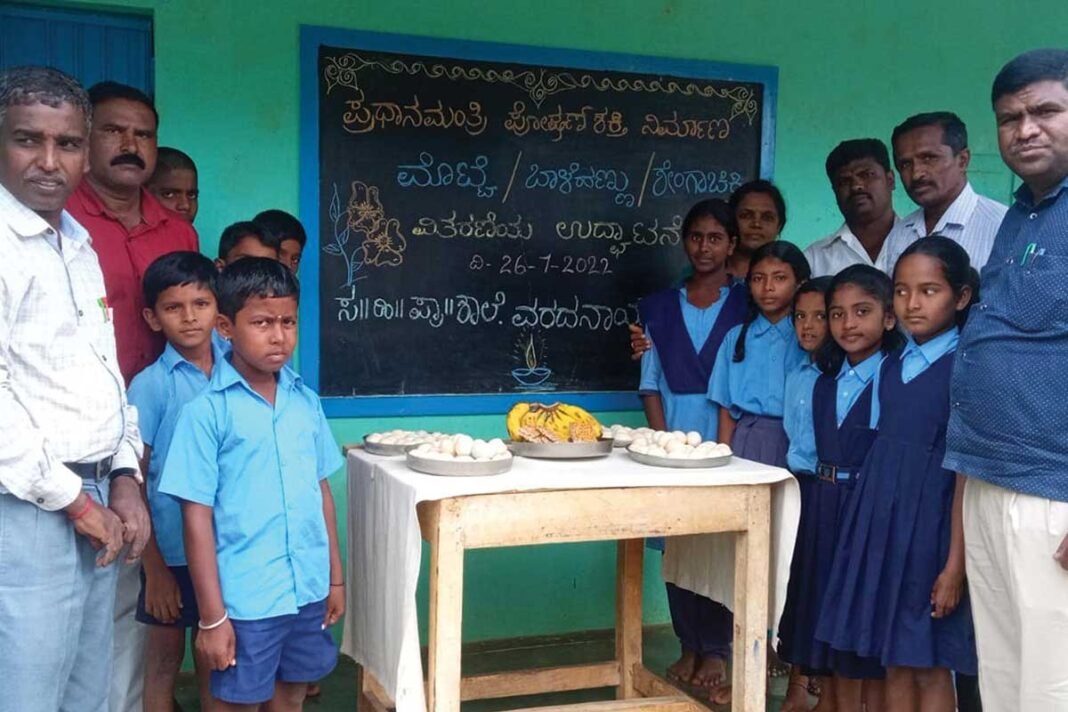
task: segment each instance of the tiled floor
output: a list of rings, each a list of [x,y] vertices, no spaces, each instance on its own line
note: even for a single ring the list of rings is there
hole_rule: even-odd
[[[490,648],[485,644],[478,644],[469,652],[465,651],[464,673],[473,673],[522,668],[573,664],[608,659],[612,656],[613,642],[611,630],[578,638],[539,639],[539,645],[532,647]],[[343,657],[334,673],[322,683],[322,695],[305,704],[305,712],[354,712],[356,704],[355,666],[351,659]],[[463,712],[486,712],[543,705],[609,699],[613,698],[613,689],[605,689],[464,703]],[[652,670],[663,671],[678,655],[677,642],[669,626],[646,628],[644,640],[644,660]],[[177,697],[183,712],[199,711],[192,677],[183,675]],[[778,712],[786,684],[785,679],[769,680],[768,712]]]

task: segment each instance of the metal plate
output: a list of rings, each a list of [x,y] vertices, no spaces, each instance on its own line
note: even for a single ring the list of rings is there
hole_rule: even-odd
[[[628,449],[627,454],[634,460],[644,465],[680,469],[689,469],[712,468],[725,466],[731,462],[733,455],[720,456],[711,458],[693,459],[675,459],[638,453]]]
[[[367,440],[367,436],[365,436],[363,442],[363,447],[365,451],[371,454],[382,456],[399,456],[404,455],[410,450],[418,446],[421,443],[407,444],[403,445],[399,444],[393,444],[373,443]]]
[[[501,474],[511,469],[514,458],[510,457],[506,459],[468,462],[464,461],[440,460],[419,457],[410,451],[406,457],[407,466],[411,469],[421,473],[433,475],[462,477],[467,476],[485,476]]]
[[[610,438],[603,438],[594,442],[560,443],[535,443],[515,441],[505,441],[508,447],[514,455],[530,458],[541,459],[586,459],[604,457],[611,453],[614,441]]]

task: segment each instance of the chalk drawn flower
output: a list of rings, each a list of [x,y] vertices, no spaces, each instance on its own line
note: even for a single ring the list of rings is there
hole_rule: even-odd
[[[377,186],[370,186],[360,181],[353,181],[352,186],[352,193],[348,204],[349,228],[354,231],[362,231],[368,235],[379,229],[385,217],[385,211],[381,203]]]
[[[363,243],[364,259],[365,263],[372,266],[398,266],[403,263],[403,256],[406,249],[406,239],[400,232],[400,224],[396,218],[391,218],[378,226],[374,232],[368,234]]]

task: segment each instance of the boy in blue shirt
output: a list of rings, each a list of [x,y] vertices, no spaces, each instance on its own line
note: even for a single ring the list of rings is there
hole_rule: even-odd
[[[210,686],[215,711],[250,712],[269,700],[272,712],[301,711],[308,683],[325,677],[335,666],[337,652],[327,628],[344,613],[344,586],[333,501],[326,478],[344,464],[316,395],[285,365],[296,347],[298,284],[291,272],[274,259],[249,257],[227,266],[217,279],[218,331],[231,342],[232,352],[217,363],[209,387],[182,409],[163,471],[159,490],[182,500],[186,551],[200,614],[196,647],[212,669]]]
[[[176,680],[185,651],[186,630],[191,629],[195,640],[198,610],[183,546],[181,509],[178,500],[159,492],[160,477],[181,408],[208,387],[210,377],[223,352],[213,344],[212,335],[218,314],[214,287],[217,271],[212,261],[197,252],[174,252],[156,259],[146,271],[142,282],[145,300],[144,318],[154,331],[163,333],[168,343],[159,359],[136,376],[128,389],[129,402],[137,407],[145,448],[142,463],[153,531],[143,555],[142,582],[135,618],[149,627],[145,651],[144,710],[171,710]],[[199,656],[195,658],[203,709],[207,706],[207,667]]]

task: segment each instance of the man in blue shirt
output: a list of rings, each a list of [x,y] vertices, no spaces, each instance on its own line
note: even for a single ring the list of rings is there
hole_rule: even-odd
[[[963,504],[967,570],[974,615],[982,697],[987,709],[1052,712],[1068,710],[1068,487],[1068,440],[1062,431],[1068,420],[1068,399],[1063,381],[1068,367],[1068,50],[1037,50],[1011,60],[994,79],[992,97],[1002,158],[1023,183],[1001,226],[982,276],[981,302],[973,308],[959,342],[952,391],[945,466],[969,477]]]
[[[218,331],[231,342],[232,352],[217,363],[207,390],[188,403],[179,415],[158,490],[181,499],[187,558],[200,614],[196,647],[211,666],[211,693],[219,712],[253,711],[272,699],[271,710],[301,710],[307,684],[325,677],[336,664],[336,650],[327,628],[344,612],[344,584],[337,536],[334,504],[327,478],[343,464],[317,396],[286,365],[296,345],[298,284],[291,272],[274,259],[249,257],[227,266],[217,283]]]

